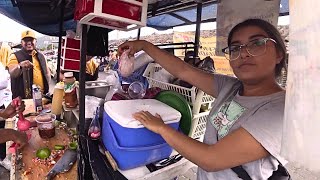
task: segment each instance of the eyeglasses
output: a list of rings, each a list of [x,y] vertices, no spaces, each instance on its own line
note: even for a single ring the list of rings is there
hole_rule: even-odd
[[[225,55],[226,58],[231,61],[235,60],[240,57],[241,51],[242,48],[245,47],[245,50],[252,56],[258,56],[263,55],[266,51],[266,44],[269,40],[275,43],[277,42],[274,39],[270,38],[262,38],[260,39],[253,40],[245,44],[239,45],[232,45],[228,47],[222,49],[222,51]]]

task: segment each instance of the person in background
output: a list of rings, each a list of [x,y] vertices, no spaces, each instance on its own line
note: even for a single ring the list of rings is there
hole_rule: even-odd
[[[6,106],[11,102],[12,98],[11,83],[10,78],[10,74],[9,74],[7,69],[7,65],[9,61],[9,56],[11,55],[12,51],[11,47],[7,43],[1,42],[3,43],[0,43],[1,48],[0,49],[0,63],[1,61],[0,68],[0,75],[1,73],[0,82],[0,106],[4,105]]]
[[[9,59],[10,54],[11,56],[12,51],[11,47],[6,43],[2,42],[0,42],[0,62],[2,63],[3,67],[6,67],[8,63]]]
[[[108,63],[109,68],[113,69],[114,67],[117,63],[117,61],[119,58],[117,54],[117,51],[116,50],[112,51],[114,50],[109,50]]]
[[[185,54],[184,61],[189,64],[195,67],[197,67],[201,61],[199,56],[195,57],[194,51],[187,51]]]
[[[184,61],[189,64],[193,66],[195,65],[194,52],[195,51],[187,51],[185,54]]]
[[[36,48],[36,39],[35,34],[32,30],[27,30],[21,33],[21,41],[22,49],[14,53],[9,57],[9,61],[7,65],[9,69],[9,71],[11,78],[11,86],[13,98],[20,96],[21,98],[25,98],[25,91],[23,79],[22,70],[27,69],[31,69],[29,73],[31,78],[30,86],[31,88],[33,83],[39,86],[43,94],[49,93],[49,83],[51,78],[49,69],[44,55],[39,52]]]
[[[98,68],[98,64],[97,64],[92,56],[86,56],[86,61],[87,59],[86,66],[86,77],[85,75],[86,81],[96,81],[98,78],[99,71]],[[64,76],[63,73],[68,71],[61,70],[60,73],[60,81],[63,81]],[[78,82],[79,80],[79,72],[73,72],[74,76],[75,77]]]
[[[198,166],[198,180],[226,180],[241,179],[238,170],[249,175],[247,179],[259,180],[271,178],[278,179],[290,176],[283,167],[287,162],[280,154],[285,101],[285,90],[280,87],[276,81],[276,77],[280,75],[282,67],[286,67],[286,47],[278,30],[268,22],[258,19],[249,19],[233,27],[228,37],[228,47],[222,49],[237,78],[224,75],[208,73],[197,68],[191,66],[178,58],[166,53],[147,41],[128,41],[119,46],[120,54],[126,49],[130,49],[130,55],[142,50],[149,54],[154,60],[174,76],[186,81],[212,96],[216,98],[212,110],[208,116],[205,136],[203,143],[193,139],[175,130],[164,123],[160,116],[151,114],[146,111],[137,112],[132,116],[150,130],[161,135],[169,145],[183,156]]]
[[[98,65],[95,61],[93,57],[92,59],[92,56],[87,56],[86,71],[86,81],[94,81],[98,79],[98,73],[99,73],[98,69]]]
[[[198,68],[203,70],[207,72],[214,73],[215,71],[214,60],[209,56],[206,57],[199,63]]]

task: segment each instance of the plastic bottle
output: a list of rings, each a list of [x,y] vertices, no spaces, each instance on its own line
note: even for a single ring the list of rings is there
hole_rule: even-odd
[[[39,113],[43,110],[42,101],[42,93],[40,89],[37,85],[34,84],[32,85],[33,99],[35,110],[35,112]]]
[[[64,84],[65,100],[65,104],[67,108],[73,108],[77,107],[78,103],[76,88],[76,79],[74,77],[72,72],[67,72],[65,73],[64,74],[64,80],[63,78]]]
[[[51,111],[52,113],[56,115],[56,116],[58,120],[60,116],[62,111],[62,105],[64,93],[64,86],[63,82],[60,82],[56,84],[54,89],[52,102]]]

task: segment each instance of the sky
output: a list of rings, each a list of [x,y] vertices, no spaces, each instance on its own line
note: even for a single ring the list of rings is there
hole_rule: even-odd
[[[26,30],[30,29],[16,22],[1,14],[0,15],[0,28],[0,41],[9,42],[13,42],[18,43],[20,42],[21,32],[25,30]],[[142,28],[141,31],[141,36],[150,35],[154,33],[161,34],[174,32],[172,31],[194,31],[196,26],[194,25],[189,25],[187,26],[183,26],[168,30],[164,31],[158,31],[152,28],[146,27]],[[112,40],[120,38],[124,38],[135,37],[137,36],[137,30],[132,30],[134,31],[125,32],[117,31],[113,31],[109,33],[109,39]],[[215,21],[214,23],[203,23],[201,26],[201,30],[208,30],[215,29],[216,25]],[[281,17],[280,16],[278,25],[285,25],[289,24],[289,16],[284,16],[286,17]],[[45,35],[36,32],[36,37],[40,37]]]

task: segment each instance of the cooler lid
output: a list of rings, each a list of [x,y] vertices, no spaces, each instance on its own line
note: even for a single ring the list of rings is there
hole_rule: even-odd
[[[132,115],[137,112],[142,111],[148,111],[152,114],[154,115],[157,113],[160,115],[165,123],[168,124],[179,122],[181,117],[181,113],[173,108],[157,100],[153,99],[138,99],[136,100],[125,100],[113,101],[109,101],[104,104],[104,108],[107,114],[115,121],[119,124],[124,127],[131,128],[139,128],[144,127],[141,123],[133,118]]]

